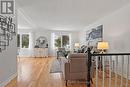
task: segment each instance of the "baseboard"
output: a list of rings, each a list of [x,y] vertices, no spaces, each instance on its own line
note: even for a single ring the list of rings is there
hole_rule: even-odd
[[[31,58],[32,57],[33,58],[35,56],[19,56],[16,58],[20,58],[18,57],[23,58]]]
[[[123,72],[123,76],[126,80],[127,77],[127,74],[124,74]],[[130,81],[130,77],[129,79],[130,75],[128,78]],[[121,74],[120,75],[121,77]]]
[[[41,57],[29,56],[20,56],[16,58],[43,58],[54,57],[54,56],[47,55],[49,56],[47,57]]]
[[[122,74],[118,72],[117,73],[113,72],[113,73],[119,75],[117,76],[122,76]],[[125,78],[127,78],[127,74],[124,74],[123,72],[123,78],[127,79]],[[130,76],[128,76],[128,80],[130,80]]]
[[[0,87],[4,87],[12,80],[16,77],[17,77],[17,73],[14,74],[8,78],[8,79],[1,83],[0,82]]]
[[[127,76],[126,74],[125,74],[123,74],[123,78],[125,78],[126,80]],[[130,80],[130,76],[128,76],[128,80]],[[121,74],[120,75],[121,77]]]

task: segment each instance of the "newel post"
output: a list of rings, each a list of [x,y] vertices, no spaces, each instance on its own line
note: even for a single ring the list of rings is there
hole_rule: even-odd
[[[87,68],[87,87],[91,87],[91,51],[89,47],[87,51],[88,52],[87,56],[88,55]]]

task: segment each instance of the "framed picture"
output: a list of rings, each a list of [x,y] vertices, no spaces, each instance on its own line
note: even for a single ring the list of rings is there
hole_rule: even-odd
[[[43,36],[40,36],[40,37],[36,39],[36,45],[35,46],[40,48],[44,48],[48,47],[48,45],[47,38]]]
[[[86,34],[86,41],[88,45],[92,45],[97,43],[98,41],[102,41],[103,39],[103,25],[99,25],[101,26],[97,26],[96,28],[92,28],[92,29],[87,31]]]

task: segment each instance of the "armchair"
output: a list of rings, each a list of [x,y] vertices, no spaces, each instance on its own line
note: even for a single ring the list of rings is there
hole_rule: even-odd
[[[69,52],[70,51],[66,51],[65,48],[58,48],[57,54],[57,58],[58,60],[59,56],[62,56],[66,58]]]
[[[66,87],[67,85],[67,81],[70,80],[87,80],[87,54],[83,53],[73,53],[75,54],[70,54],[68,60],[69,58],[69,62],[65,63],[65,70],[64,77],[66,81]],[[93,75],[94,68],[91,68],[91,73],[92,71],[91,76],[92,79]],[[92,62],[92,66],[90,67],[94,67],[94,62]]]

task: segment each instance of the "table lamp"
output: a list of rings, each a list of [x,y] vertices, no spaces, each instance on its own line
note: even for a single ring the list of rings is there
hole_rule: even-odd
[[[75,43],[75,47],[79,48],[80,47],[80,43]]]
[[[78,52],[79,46],[80,48],[80,43],[75,43],[74,45],[75,47],[74,52]]]
[[[100,54],[101,53],[105,53],[106,50],[109,49],[109,45],[108,42],[98,42],[97,49],[101,50]]]

